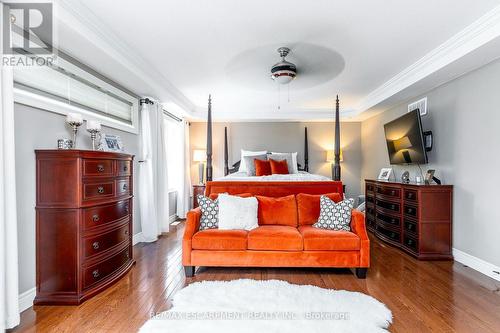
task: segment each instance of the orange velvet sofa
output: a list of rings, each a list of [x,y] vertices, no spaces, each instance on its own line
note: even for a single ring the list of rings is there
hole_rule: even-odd
[[[287,196],[281,198],[256,196],[259,202],[258,219],[259,227],[250,231],[242,230],[221,230],[217,229],[199,230],[201,211],[199,207],[188,212],[182,247],[182,260],[188,277],[194,276],[195,266],[240,267],[335,267],[354,268],[357,278],[365,278],[370,262],[370,245],[365,226],[364,214],[353,209],[350,232],[325,230],[312,227],[318,218],[320,209],[320,195],[300,194]],[[326,194],[334,201],[341,201],[341,196],[337,193]],[[215,199],[217,193],[210,196]]]

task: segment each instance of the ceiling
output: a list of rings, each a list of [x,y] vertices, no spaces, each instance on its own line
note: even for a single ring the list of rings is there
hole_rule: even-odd
[[[171,106],[186,110],[187,116],[204,119],[208,94],[212,94],[214,119],[229,120],[258,120],[331,119],[336,94],[340,95],[343,120],[360,120],[385,101],[415,85],[420,89],[433,88],[422,83],[435,72],[442,71],[462,57],[494,40],[500,33],[462,50],[464,43],[454,46],[454,41],[466,32],[499,4],[496,0],[461,0],[414,1],[404,0],[326,0],[248,1],[214,0],[182,1],[126,0],[116,1],[86,0],[82,2],[64,0],[66,7],[80,23],[73,22],[69,16],[61,23],[59,40],[61,48],[136,92],[155,97]],[[270,67],[280,60],[276,49],[281,46],[291,47],[287,60],[297,64],[298,76],[290,85],[278,87],[269,77]],[[431,64],[436,68],[430,73],[424,72]],[[462,74],[455,66],[453,75]],[[482,64],[472,61],[471,68]],[[480,61],[490,61],[499,54]],[[471,32],[468,41],[477,35]]]

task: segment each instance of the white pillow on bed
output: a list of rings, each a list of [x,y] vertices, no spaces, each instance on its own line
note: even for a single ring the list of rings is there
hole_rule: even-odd
[[[238,196],[234,196],[227,194],[220,194],[218,197],[218,229],[223,230],[233,230],[235,229],[252,230],[258,227],[258,200],[254,197],[243,198]]]
[[[239,170],[237,171],[241,172],[245,172],[247,171],[246,166],[243,159],[244,156],[251,156],[266,155],[267,153],[267,151],[249,151],[241,149],[241,154]]]
[[[280,155],[281,154],[291,154],[292,156],[292,173],[296,174],[299,173],[298,167],[297,158],[298,153],[296,152],[290,153],[272,152],[271,151],[271,155],[274,154]]]

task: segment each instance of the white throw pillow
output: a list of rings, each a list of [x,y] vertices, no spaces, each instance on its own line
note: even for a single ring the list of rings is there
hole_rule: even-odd
[[[223,230],[231,230],[238,229],[251,230],[258,227],[258,202],[255,197],[243,198],[238,196],[234,196],[226,194],[220,194],[218,197],[219,212],[218,210],[218,229]]]
[[[242,172],[247,172],[246,165],[243,158],[245,156],[251,156],[266,155],[267,153],[267,151],[249,151],[241,149],[241,153],[239,170],[237,171]]]
[[[297,152],[289,153],[271,152],[271,156],[273,154],[291,154],[292,156],[292,173],[296,174],[299,173],[298,167],[297,158],[298,153]]]

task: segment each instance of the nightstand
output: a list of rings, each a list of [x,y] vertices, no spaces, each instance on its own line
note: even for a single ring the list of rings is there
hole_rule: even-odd
[[[196,184],[198,185],[193,185],[193,209],[198,207],[199,206],[198,203],[197,196],[200,194],[204,195],[205,193],[205,188],[206,188],[205,184]]]

